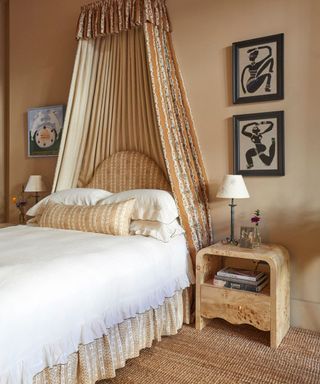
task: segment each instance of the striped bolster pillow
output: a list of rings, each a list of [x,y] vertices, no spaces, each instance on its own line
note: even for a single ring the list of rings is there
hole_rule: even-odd
[[[130,199],[125,201],[108,205],[92,206],[88,206],[68,205],[49,203],[44,210],[39,222],[40,227],[47,227],[60,229],[75,230],[86,232],[92,232],[116,235],[124,236],[129,235],[129,230],[135,199]]]

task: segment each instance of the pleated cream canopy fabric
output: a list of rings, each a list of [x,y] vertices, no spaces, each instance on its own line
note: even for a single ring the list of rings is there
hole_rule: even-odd
[[[54,190],[87,185],[99,164],[109,156],[119,151],[138,151],[150,157],[161,167],[167,176],[179,211],[181,223],[186,232],[190,253],[194,257],[198,250],[212,243],[213,239],[210,215],[208,206],[207,181],[190,109],[171,40],[171,29],[165,0],[103,0],[84,6],[81,10],[77,29],[78,46],[54,184]]]

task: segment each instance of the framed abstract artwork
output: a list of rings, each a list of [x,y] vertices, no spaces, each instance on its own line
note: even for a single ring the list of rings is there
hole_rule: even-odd
[[[243,103],[284,99],[284,34],[279,34],[233,43],[232,47],[233,67],[233,104]]]
[[[234,173],[246,176],[283,176],[285,172],[284,147],[284,111],[276,111],[271,112],[237,115],[233,116],[234,142]]]
[[[59,151],[65,112],[65,105],[55,105],[46,107],[32,108],[28,109],[28,157],[38,157],[57,156]]]

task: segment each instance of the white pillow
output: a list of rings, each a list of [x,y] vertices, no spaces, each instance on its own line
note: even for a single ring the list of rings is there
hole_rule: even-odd
[[[135,189],[116,193],[98,202],[98,204],[110,204],[116,202],[124,201],[133,198],[137,199],[132,216],[132,220],[147,220],[158,221],[167,224],[172,223],[178,216],[178,211],[174,200],[172,196],[169,192],[163,190],[149,189]]]
[[[29,216],[36,216],[42,214],[45,207],[48,202],[58,203],[68,205],[73,205],[88,206],[95,205],[100,200],[106,198],[113,194],[105,190],[100,189],[86,188],[74,188],[56,192],[46,197],[39,202],[28,210],[26,214]]]
[[[178,220],[174,220],[171,224],[165,224],[157,221],[135,220],[131,221],[130,228],[130,235],[140,235],[154,238],[164,242],[168,242],[174,237],[182,234],[186,231],[179,225]]]

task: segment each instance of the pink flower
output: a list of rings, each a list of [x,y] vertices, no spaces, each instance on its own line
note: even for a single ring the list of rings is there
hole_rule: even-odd
[[[261,216],[260,211],[258,208],[255,212],[254,210],[254,216],[252,216],[251,221],[253,224],[254,222],[257,227],[261,219]]]

